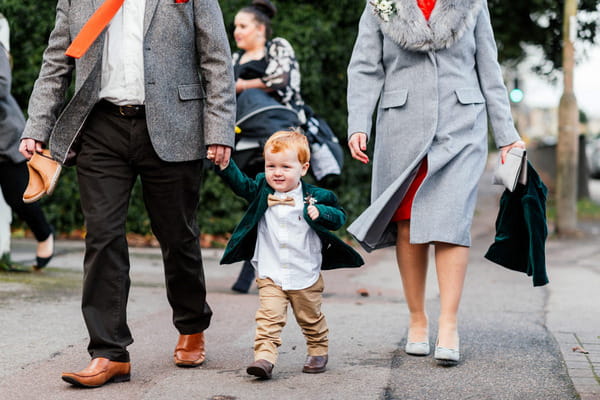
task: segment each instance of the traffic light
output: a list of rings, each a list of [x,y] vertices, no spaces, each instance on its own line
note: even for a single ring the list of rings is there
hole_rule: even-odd
[[[519,83],[518,78],[514,78],[514,84],[513,88],[509,93],[509,98],[511,102],[515,103],[519,103],[523,100],[524,96],[524,92],[519,88]]]

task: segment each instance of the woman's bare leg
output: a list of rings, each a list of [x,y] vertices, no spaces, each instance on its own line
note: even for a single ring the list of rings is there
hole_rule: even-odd
[[[469,253],[469,248],[461,246],[437,242],[435,246],[436,269],[440,294],[440,312],[438,328],[438,346],[457,350],[459,343],[457,328],[457,316],[465,278]]]
[[[396,250],[397,260],[402,280],[404,292],[410,314],[408,342],[428,342],[428,321],[427,314],[425,310],[425,289],[427,272],[428,256],[428,244],[410,244],[410,221],[398,221],[398,232]]]

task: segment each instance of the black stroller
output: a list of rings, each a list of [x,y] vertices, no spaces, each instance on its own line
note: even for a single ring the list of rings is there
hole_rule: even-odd
[[[263,147],[270,135],[276,131],[289,129],[300,125],[297,112],[279,103],[265,92],[259,89],[249,89],[240,93],[237,99],[236,128],[236,141],[233,158],[238,166],[249,176],[253,177],[258,173],[264,170]]]
[[[259,89],[248,89],[239,94],[237,101],[236,127],[240,129],[236,137],[236,142],[233,157],[237,165],[248,175],[252,177],[264,170],[263,147],[269,136],[274,132],[300,126],[307,137],[311,148],[311,173],[323,186],[330,187],[337,186],[343,163],[343,151],[336,136],[324,120],[315,115],[310,107],[305,106],[304,110],[307,120],[306,124],[301,124],[297,111],[281,104],[265,92]]]

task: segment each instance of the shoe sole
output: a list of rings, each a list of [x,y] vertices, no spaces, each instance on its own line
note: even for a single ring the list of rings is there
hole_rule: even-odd
[[[183,368],[195,368],[201,366],[204,362],[204,360],[200,361],[202,362],[197,363],[191,362],[187,362],[175,361],[175,365],[178,367]]]
[[[271,374],[259,367],[251,366],[246,369],[247,374],[255,376],[261,378],[265,379],[269,379],[271,378]]]
[[[42,192],[35,196],[30,198],[22,198],[23,203],[29,204],[37,201],[47,194],[45,193],[47,192],[43,191]]]
[[[324,368],[314,369],[309,369],[303,368],[302,372],[305,373],[315,374],[318,373],[322,373],[326,371],[326,367],[322,367]]]
[[[46,193],[48,196],[52,195],[56,186],[62,168],[60,165],[51,179],[51,180],[50,184]]]
[[[424,353],[420,353],[412,352],[405,351],[405,353],[412,356],[423,357],[428,356],[431,352]]]
[[[454,366],[458,364],[459,362],[459,361],[447,359],[441,359],[437,358],[435,359],[438,364],[438,365],[445,366]]]
[[[121,375],[115,376],[103,383],[98,385],[89,385],[79,381],[73,377],[67,376],[62,376],[63,381],[67,382],[75,386],[85,388],[95,388],[100,387],[108,383],[118,383],[130,381],[130,373],[125,375]]]

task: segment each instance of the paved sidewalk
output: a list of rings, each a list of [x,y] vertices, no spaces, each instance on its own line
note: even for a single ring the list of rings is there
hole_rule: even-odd
[[[547,251],[550,285],[535,289],[527,275],[504,269],[482,258],[493,238],[493,224],[500,192],[484,175],[473,232],[473,245],[461,311],[461,364],[452,368],[438,367],[431,357],[411,357],[404,353],[407,314],[392,248],[366,255],[367,265],[357,270],[325,271],[326,291],[323,309],[330,327],[330,362],[327,373],[314,375],[300,373],[305,354],[305,344],[293,317],[284,330],[281,353],[271,381],[260,381],[246,375],[245,366],[251,362],[257,295],[254,287],[249,295],[235,294],[229,290],[240,266],[217,266],[221,251],[209,249],[203,252],[209,293],[208,298],[215,315],[207,333],[207,363],[198,369],[179,369],[172,365],[171,357],[177,334],[170,321],[171,313],[165,295],[161,258],[158,249],[131,249],[132,287],[127,315],[136,341],[131,347],[132,382],[108,385],[96,390],[76,390],[60,380],[60,372],[85,367],[87,336],[80,311],[82,242],[58,241],[57,255],[42,274],[0,273],[0,324],[4,336],[0,344],[0,399],[172,399],[229,400],[382,399],[524,399],[531,400],[600,399],[600,321],[598,307],[600,303],[600,236],[597,232],[576,240],[549,240]],[[438,295],[434,265],[430,267],[426,301],[431,321],[430,342],[435,342]],[[35,245],[31,240],[13,240],[13,258],[30,264]],[[358,295],[359,288],[367,291],[369,296]]]

